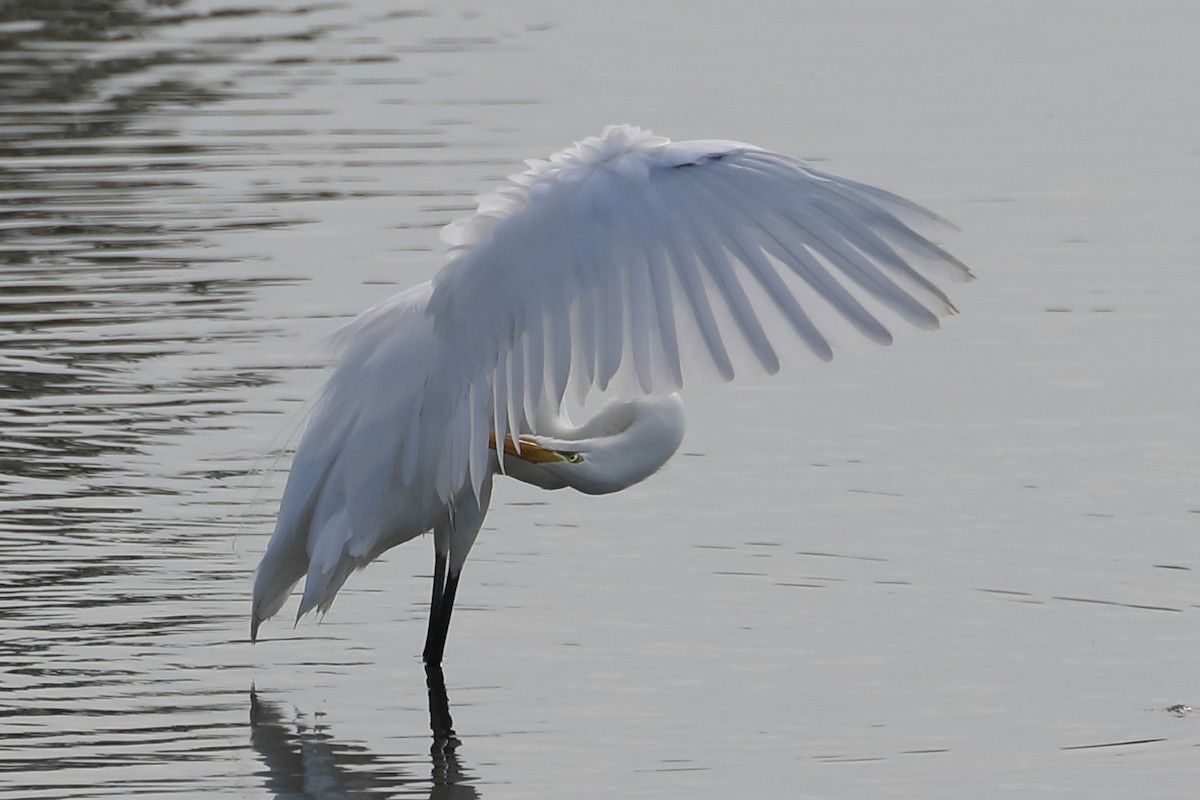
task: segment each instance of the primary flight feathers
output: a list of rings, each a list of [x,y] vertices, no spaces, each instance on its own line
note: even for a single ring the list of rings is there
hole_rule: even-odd
[[[438,494],[448,498],[467,472],[478,481],[489,433],[524,429],[546,402],[556,411],[569,385],[582,398],[593,386],[626,397],[675,391],[694,379],[713,375],[730,381],[738,370],[776,372],[780,350],[798,342],[825,361],[833,355],[827,336],[831,312],[872,341],[887,345],[892,336],[878,317],[883,308],[921,328],[937,328],[937,316],[954,311],[948,299],[920,270],[957,281],[971,277],[965,266],[909,226],[910,221],[940,221],[934,214],[891,193],[817,170],[802,161],[733,141],[670,142],[637,127],[615,126],[513,176],[502,189],[482,197],[475,215],[447,226],[442,236],[452,247],[449,263],[435,277],[427,310],[445,352],[456,357],[436,374],[442,398],[455,398],[449,427],[472,432],[461,448],[447,452]]]

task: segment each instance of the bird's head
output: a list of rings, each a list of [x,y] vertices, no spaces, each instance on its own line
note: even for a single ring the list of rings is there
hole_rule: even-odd
[[[642,398],[629,402],[611,401],[585,423],[577,427],[562,425],[550,435],[532,433],[519,436],[516,442],[508,435],[499,449],[493,435],[490,447],[503,452],[503,468],[505,473],[521,481],[549,489],[571,487],[588,494],[606,494],[622,490],[647,478],[663,466],[679,448],[685,428],[684,404],[676,393],[664,397]]]

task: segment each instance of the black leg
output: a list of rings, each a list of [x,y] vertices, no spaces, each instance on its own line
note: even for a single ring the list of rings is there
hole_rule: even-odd
[[[440,612],[444,597],[447,556],[440,554],[436,554],[426,641],[423,655],[423,659],[426,664],[440,664],[440,658],[435,662],[430,660],[439,627]]]
[[[451,574],[446,576],[440,592],[435,603],[431,604],[429,626],[423,659],[427,665],[441,665],[457,588],[459,576]],[[435,564],[435,573],[443,572],[445,564]],[[435,574],[435,587],[439,575]]]

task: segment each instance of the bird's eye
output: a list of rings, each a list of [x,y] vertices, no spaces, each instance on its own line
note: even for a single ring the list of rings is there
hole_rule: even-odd
[[[574,464],[582,463],[584,459],[581,453],[569,453],[567,454],[563,454],[567,463]]]

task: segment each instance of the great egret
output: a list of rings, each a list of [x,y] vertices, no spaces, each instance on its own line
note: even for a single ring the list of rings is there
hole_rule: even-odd
[[[614,126],[516,174],[498,191],[480,198],[476,213],[443,229],[450,260],[432,280],[401,293],[348,323],[336,336],[339,358],[296,452],[272,538],[257,572],[253,596],[252,641],[262,621],[279,611],[296,582],[307,576],[297,618],[314,609],[325,612],[348,576],[389,549],[429,531],[434,532],[435,572],[424,661],[440,665],[460,572],[483,521],[497,472],[546,488],[571,487],[594,495],[617,491],[649,477],[673,455],[683,437],[684,417],[678,389],[710,373],[726,382],[745,369],[774,373],[780,367],[777,345],[832,358],[827,332],[840,321],[876,343],[890,343],[885,314],[930,330],[954,307],[927,275],[966,281],[968,269],[910,226],[939,218],[894,194],[818,170],[803,161],[735,141],[672,142],[636,127]],[[581,402],[593,390],[615,396],[595,416],[575,428],[563,410],[568,387]]]

